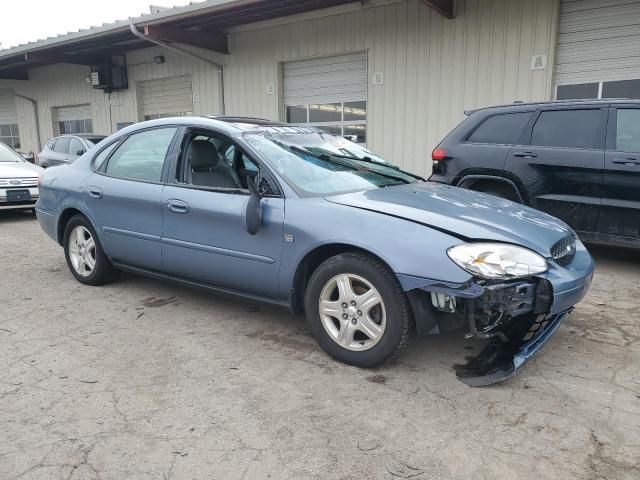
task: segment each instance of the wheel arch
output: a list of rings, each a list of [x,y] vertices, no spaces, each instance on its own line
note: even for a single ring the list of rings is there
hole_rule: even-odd
[[[60,214],[58,219],[57,230],[57,239],[58,243],[62,246],[63,245],[64,235],[65,230],[68,223],[73,217],[77,215],[81,215],[87,218],[97,232],[97,230],[93,222],[87,214],[75,207],[66,207]]]
[[[499,185],[503,187],[507,187],[513,191],[520,201],[520,203],[526,204],[525,197],[522,192],[523,191],[514,180],[502,176],[482,174],[469,174],[461,177],[456,186],[461,187],[459,188],[473,189],[472,187],[479,184],[490,184]]]
[[[305,254],[301,261],[299,262],[295,272],[292,286],[289,295],[289,301],[291,310],[296,313],[301,313],[304,309],[304,298],[309,281],[314,271],[325,261],[333,256],[348,252],[354,252],[367,255],[375,259],[394,272],[391,266],[386,260],[370,250],[356,245],[344,243],[329,243],[317,246]]]

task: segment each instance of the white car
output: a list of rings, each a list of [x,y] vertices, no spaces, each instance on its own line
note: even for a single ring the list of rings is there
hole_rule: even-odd
[[[0,210],[12,210],[33,209],[39,196],[38,180],[43,171],[41,167],[32,164],[28,162],[21,156],[12,149],[1,143],[0,144]]]

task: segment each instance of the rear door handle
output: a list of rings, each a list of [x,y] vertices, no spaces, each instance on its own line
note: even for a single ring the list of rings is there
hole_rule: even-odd
[[[175,199],[171,199],[167,201],[166,205],[169,210],[175,213],[181,214],[185,214],[189,212],[189,205],[185,202],[181,200]]]
[[[632,157],[628,158],[617,158],[613,160],[613,164],[632,166],[640,166],[640,160],[639,162],[637,158],[633,158]]]
[[[529,158],[534,158],[538,155],[532,152],[516,152],[512,155],[516,157]]]
[[[99,199],[103,197],[103,192],[100,188],[96,187],[89,187],[88,191],[89,195],[93,198]]]

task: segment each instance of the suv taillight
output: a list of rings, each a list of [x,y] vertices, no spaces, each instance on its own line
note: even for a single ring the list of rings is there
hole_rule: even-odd
[[[437,148],[433,151],[432,155],[432,159],[435,163],[436,162],[446,159],[448,156],[448,150],[439,148]]]

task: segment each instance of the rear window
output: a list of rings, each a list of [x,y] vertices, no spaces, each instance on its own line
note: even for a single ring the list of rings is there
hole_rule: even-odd
[[[473,143],[513,145],[518,142],[520,136],[531,116],[531,112],[523,112],[525,113],[502,114],[493,116],[485,120],[469,137],[467,141]]]
[[[604,131],[602,123],[602,114],[600,109],[583,110],[564,110],[542,111],[534,126],[532,132],[531,145],[540,146],[572,148],[593,149],[602,145],[604,138]]]
[[[84,139],[89,143],[94,145],[97,144],[107,137],[90,137]]]

